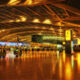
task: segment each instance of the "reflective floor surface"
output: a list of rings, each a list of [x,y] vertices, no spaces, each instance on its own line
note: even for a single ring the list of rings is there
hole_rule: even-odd
[[[0,61],[0,80],[80,80],[80,54],[79,52],[74,54],[75,55],[65,55],[65,51],[64,51],[61,53],[60,53],[57,51],[53,51],[48,54],[48,51],[46,54],[48,55],[44,55],[44,51],[42,54],[35,53],[38,55],[29,55],[25,57],[24,56],[14,59],[5,59],[1,58]]]

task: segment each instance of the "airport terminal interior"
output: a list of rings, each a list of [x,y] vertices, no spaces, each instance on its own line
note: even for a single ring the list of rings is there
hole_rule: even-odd
[[[80,80],[80,0],[0,0],[0,80]]]

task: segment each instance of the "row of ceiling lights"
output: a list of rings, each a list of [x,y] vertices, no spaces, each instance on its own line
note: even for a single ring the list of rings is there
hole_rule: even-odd
[[[53,33],[56,31],[53,30],[55,29],[53,28],[48,29],[53,31],[55,31],[51,33]],[[41,35],[43,34],[43,31],[42,31],[37,34]],[[0,33],[3,32],[5,32],[5,29],[4,29],[0,31]],[[62,31],[64,30],[60,29],[57,31],[64,32]],[[73,36],[74,38],[76,34],[74,34]],[[43,27],[43,28],[47,29],[44,27]],[[61,32],[60,34],[62,34]],[[74,32],[73,31],[73,33],[74,33]]]
[[[23,22],[27,21],[27,18],[23,16],[19,16],[19,19],[13,20],[9,20],[9,22]]]
[[[15,22],[19,23],[17,22],[26,22],[27,21],[27,17],[23,16],[19,16],[19,18],[12,20],[3,21],[0,23],[5,23],[9,22],[10,23]],[[31,21],[34,23],[38,23],[49,24],[53,24],[53,23],[50,19],[46,19],[43,21],[39,20],[41,19],[35,18]],[[61,22],[60,22],[58,22],[53,25],[64,26]]]
[[[1,29],[3,30],[0,30],[0,33],[5,32],[5,29]]]
[[[30,5],[37,4],[43,1],[44,0],[24,0],[26,1],[22,4],[26,5]],[[20,3],[22,1],[20,0],[9,0],[8,5],[16,5]]]
[[[7,22],[26,22],[27,20],[28,19],[24,16],[19,16],[19,19],[14,20],[10,20]],[[52,21],[50,19],[46,19],[41,23],[46,24],[52,24]],[[42,22],[38,19],[36,18],[31,21],[34,23],[40,23]]]

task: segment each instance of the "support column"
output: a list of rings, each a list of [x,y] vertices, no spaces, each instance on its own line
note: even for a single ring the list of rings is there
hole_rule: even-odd
[[[71,54],[71,41],[66,41],[65,50],[66,54]]]
[[[72,43],[72,30],[66,30],[65,33],[65,42],[66,42],[65,46],[65,50],[66,54],[72,54],[73,51],[72,46],[73,48]]]

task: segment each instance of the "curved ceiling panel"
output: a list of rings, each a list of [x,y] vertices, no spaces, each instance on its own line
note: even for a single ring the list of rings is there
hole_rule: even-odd
[[[67,4],[69,0],[0,0],[0,40],[5,41],[5,40],[8,41],[15,41],[17,36],[22,37],[20,36],[33,35],[50,35],[63,36],[64,38],[64,33],[65,29],[72,29],[74,33],[74,35],[76,34],[77,36],[80,35],[80,11],[78,9],[74,8]],[[24,37],[20,38],[23,39],[24,39]]]

